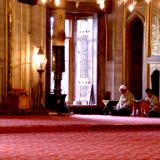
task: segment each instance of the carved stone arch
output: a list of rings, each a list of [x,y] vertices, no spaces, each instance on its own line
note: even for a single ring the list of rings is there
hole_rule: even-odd
[[[137,12],[139,11],[134,10],[131,15],[127,18],[127,25],[129,25],[133,20],[137,18],[141,20],[143,23],[143,25],[145,20],[144,17],[141,13]]]
[[[151,84],[150,84],[154,94],[158,97],[159,97],[160,100],[160,64],[150,64],[150,74]]]
[[[126,24],[126,42],[125,44],[126,48],[125,52],[126,64],[126,82],[128,86],[128,87],[134,94],[136,99],[142,98],[142,85],[143,87],[142,83],[143,61],[142,59],[143,55],[144,37],[144,18],[138,11],[134,11],[127,19]],[[138,84],[134,82],[138,81]],[[136,44],[135,42],[136,40]]]
[[[160,71],[160,64],[150,64],[150,77],[152,75],[155,70],[156,70]]]

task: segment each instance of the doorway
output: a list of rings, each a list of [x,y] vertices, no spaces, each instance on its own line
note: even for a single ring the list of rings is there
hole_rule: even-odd
[[[154,95],[156,95],[159,99],[159,87],[160,83],[159,85],[160,79],[160,71],[156,69],[157,70],[154,70],[151,76],[151,80],[152,88]]]
[[[126,41],[127,47],[127,53],[126,51],[127,57],[126,63],[127,62],[126,68],[127,72],[127,84],[130,91],[134,94],[136,100],[137,99],[141,99],[142,97],[142,79],[143,73],[142,75],[143,67],[143,33],[144,29],[142,20],[139,18],[137,17],[131,20],[128,26],[127,37],[126,36],[127,43]]]

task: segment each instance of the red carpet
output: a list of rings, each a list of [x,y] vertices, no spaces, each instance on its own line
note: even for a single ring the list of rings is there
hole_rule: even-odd
[[[79,131],[92,130],[90,131],[97,130],[113,130],[111,129],[118,130],[131,130],[160,130],[160,119],[156,118],[149,118],[127,117],[119,117],[96,115],[81,115],[59,116],[49,116],[47,115],[35,116],[31,115],[33,116],[0,116],[0,133],[27,132],[45,132],[66,131]]]
[[[73,160],[160,160],[160,119],[152,118],[123,117],[102,116],[94,115],[87,116],[86,115],[74,115],[70,116],[0,116],[0,160]],[[7,130],[11,131],[7,134]]]

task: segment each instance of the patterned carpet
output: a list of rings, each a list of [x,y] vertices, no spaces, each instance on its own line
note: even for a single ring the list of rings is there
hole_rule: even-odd
[[[94,115],[82,115],[60,116],[44,116],[0,116],[0,160],[70,160],[160,160],[160,119],[152,118],[124,117],[118,117]]]

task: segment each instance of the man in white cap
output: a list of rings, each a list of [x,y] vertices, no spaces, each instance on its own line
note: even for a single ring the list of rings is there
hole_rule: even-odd
[[[110,102],[112,103],[108,103],[104,109],[107,112],[108,109],[108,113],[109,113],[113,115],[122,116],[130,116],[130,115],[132,112],[132,108],[134,100],[134,95],[129,91],[125,85],[121,85],[119,88],[119,91],[121,94],[120,98],[118,102],[115,103],[117,104]]]

